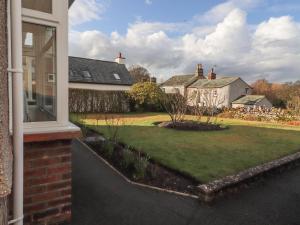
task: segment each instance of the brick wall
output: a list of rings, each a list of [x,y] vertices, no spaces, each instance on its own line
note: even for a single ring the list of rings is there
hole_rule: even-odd
[[[25,224],[69,224],[71,219],[71,140],[66,141],[41,142],[35,143],[26,143],[24,150],[25,155],[24,188],[24,204]]]

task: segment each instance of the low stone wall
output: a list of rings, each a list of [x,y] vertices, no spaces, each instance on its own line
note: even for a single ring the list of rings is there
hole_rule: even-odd
[[[225,177],[207,184],[205,184],[198,186],[200,193],[200,199],[206,202],[209,202],[227,193],[228,192],[232,192],[242,187],[247,185],[253,181],[253,180],[261,178],[266,175],[288,167],[300,164],[300,152],[295,153],[295,154],[287,156],[277,160],[257,166],[241,172],[235,175]]]
[[[54,141],[31,143],[26,143],[24,151],[25,155],[24,167],[24,224],[69,224],[71,221],[71,140],[61,140],[59,141]]]

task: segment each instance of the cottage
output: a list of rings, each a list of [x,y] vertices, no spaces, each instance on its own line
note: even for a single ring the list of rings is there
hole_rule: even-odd
[[[226,107],[228,108],[233,107],[232,103],[237,100],[243,98],[241,97],[246,97],[246,99],[252,99],[256,97],[252,95],[252,87],[239,77],[217,76],[213,69],[208,73],[207,78],[203,74],[203,69],[201,64],[198,63],[196,73],[193,75],[188,75],[174,76],[162,84],[161,87],[166,93],[179,93],[186,97],[189,105],[193,106],[198,105],[204,106],[215,107],[219,108]],[[261,103],[259,101],[255,103],[257,105],[264,104],[269,107],[271,103],[265,98]]]
[[[248,96],[243,96],[240,98],[232,102],[232,107],[235,108],[252,108],[259,107],[268,108],[272,108],[272,104],[265,96],[261,95],[246,95]]]
[[[128,91],[133,84],[133,80],[128,71],[125,65],[124,57],[123,57],[121,52],[114,62],[75,57],[69,57],[69,88],[72,89],[95,90],[98,91]]]

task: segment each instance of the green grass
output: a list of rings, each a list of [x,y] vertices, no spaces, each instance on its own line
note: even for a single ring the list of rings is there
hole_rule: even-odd
[[[300,126],[286,126],[282,124],[258,122],[250,122],[238,120],[226,119],[218,119],[219,123],[229,126],[229,130],[219,131],[202,132],[188,131],[179,131],[156,127],[152,123],[158,121],[165,121],[170,120],[166,114],[148,113],[142,114],[129,114],[119,115],[122,119],[122,125],[119,129],[119,133],[120,141],[136,148],[146,153],[152,158],[161,163],[169,167],[187,174],[195,178],[200,182],[205,183],[227,175],[231,175],[248,168],[294,153],[300,150]],[[108,130],[105,124],[104,120],[98,120],[98,126],[95,126],[97,115],[87,115],[85,122],[107,136]],[[73,116],[73,119],[79,119],[81,115]],[[192,117],[187,118],[192,120]]]

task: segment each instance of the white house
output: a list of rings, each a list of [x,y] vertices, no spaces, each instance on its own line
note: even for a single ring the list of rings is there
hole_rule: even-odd
[[[256,97],[252,97],[252,87],[239,77],[229,77],[225,76],[221,77],[217,77],[217,76],[213,69],[209,73],[206,78],[203,75],[203,70],[201,65],[199,64],[195,75],[188,75],[174,76],[162,84],[161,87],[166,93],[179,93],[187,97],[189,105],[193,105],[212,106],[219,108],[226,107],[228,108],[233,107],[232,103],[237,100],[245,96],[250,99],[254,98]],[[272,105],[266,98],[261,101],[254,102],[254,105],[259,105],[263,104],[267,107],[271,107]],[[197,71],[200,71],[200,77],[197,72]]]
[[[79,89],[101,91],[129,91],[133,83],[133,79],[131,76],[124,63],[125,58],[120,53],[115,62],[84,58],[74,57],[69,57],[69,89]]]

